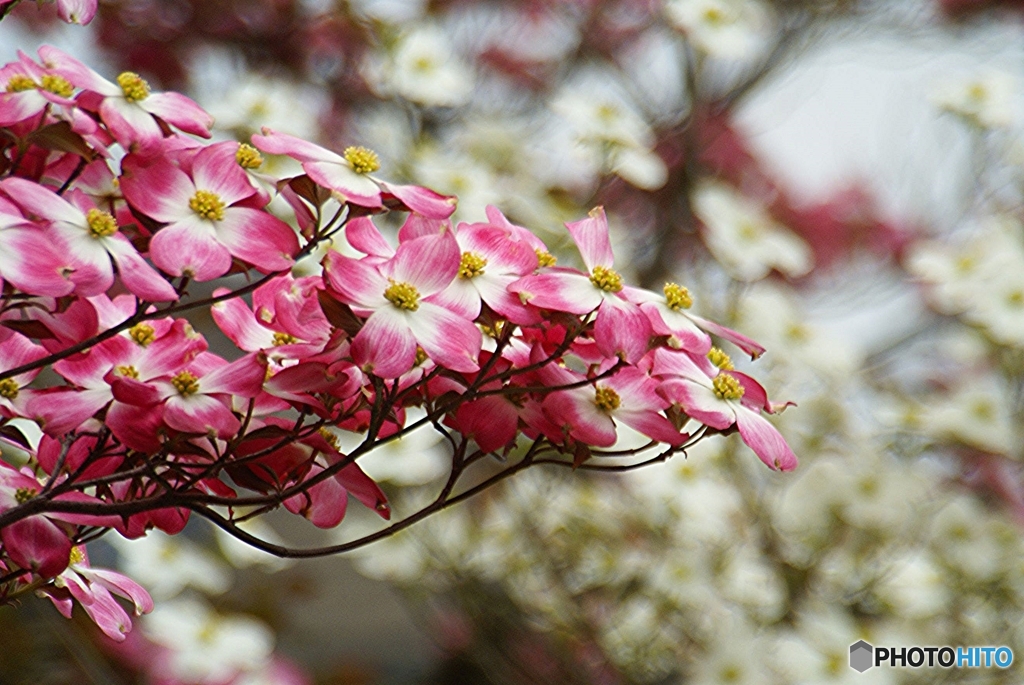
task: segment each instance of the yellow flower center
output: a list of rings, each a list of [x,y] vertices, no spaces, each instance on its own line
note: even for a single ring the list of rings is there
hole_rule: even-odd
[[[336,450],[339,450],[338,436],[325,427],[320,427],[318,431],[321,437]]]
[[[720,674],[719,682],[724,683],[734,683],[739,681],[742,679],[743,673],[742,669],[738,665],[730,664],[721,669]]]
[[[669,308],[675,311],[682,309],[689,309],[692,305],[692,299],[687,288],[679,285],[673,282],[669,282],[664,285],[663,291]]]
[[[6,88],[6,92],[11,93],[28,91],[37,88],[36,84],[33,79],[25,75],[19,74],[14,74],[8,81]]]
[[[707,358],[718,368],[724,370],[733,370],[734,368],[733,364],[729,355],[719,348],[713,346],[707,354]]]
[[[23,504],[35,497],[38,491],[33,488],[20,487],[15,490],[15,499],[18,504]]]
[[[988,97],[988,92],[984,84],[975,82],[970,85],[967,90],[967,97],[977,103],[984,101]]]
[[[981,421],[990,421],[996,416],[996,410],[992,403],[986,399],[979,399],[970,406],[970,414],[975,418]]]
[[[722,9],[712,6],[705,9],[702,14],[702,17],[705,22],[713,26],[718,26],[727,23],[728,17],[726,13]]]
[[[84,548],[81,546],[72,547],[69,557],[69,565],[73,565],[81,563],[85,561],[85,557]]]
[[[392,281],[388,288],[384,291],[384,297],[396,307],[400,309],[411,311],[415,311],[418,309],[420,296],[417,289],[409,283]]]
[[[976,260],[972,257],[968,255],[963,255],[958,258],[955,263],[955,267],[958,272],[962,274],[970,273],[977,265]]]
[[[554,266],[557,262],[557,257],[547,251],[538,248],[534,250],[538,259],[538,267],[549,267]]]
[[[719,399],[726,400],[739,400],[744,394],[744,388],[735,377],[727,373],[721,373],[713,379],[713,392]]]
[[[127,71],[120,74],[116,79],[118,84],[121,88],[126,99],[130,102],[140,101],[145,99],[150,95],[149,84],[136,73]]]
[[[357,174],[367,174],[378,170],[380,166],[378,155],[373,151],[367,148],[360,146],[350,146],[344,150],[343,156]]]
[[[156,334],[155,329],[149,324],[144,322],[132,326],[128,331],[129,336],[139,345],[143,347],[147,346],[155,340]]]
[[[73,94],[74,88],[71,83],[61,76],[54,74],[44,74],[41,79],[41,85],[43,89],[54,94],[67,98]]]
[[[180,395],[187,396],[194,394],[199,391],[199,383],[198,378],[186,370],[176,375],[171,382]]]
[[[619,408],[621,400],[619,396],[612,388],[605,386],[598,386],[595,390],[595,397],[594,402],[597,407],[603,411],[607,412],[611,412]]]
[[[622,290],[623,286],[623,282],[622,278],[618,273],[611,269],[603,266],[595,266],[590,277],[590,280],[594,286],[607,292],[618,292]]]
[[[762,231],[756,224],[748,220],[744,220],[740,224],[737,231],[738,237],[745,242],[752,242],[757,240],[761,237]]]
[[[19,384],[12,378],[9,378],[0,380],[0,397],[10,400],[16,399],[19,393]]]
[[[132,365],[117,365],[116,368],[116,372],[123,377],[128,377],[134,379],[139,379],[139,373],[137,369]]]
[[[785,336],[790,340],[796,342],[805,342],[809,339],[810,335],[809,331],[806,326],[799,323],[792,323],[785,329]]]
[[[117,222],[113,215],[107,212],[94,208],[87,211],[86,218],[89,230],[92,237],[97,239],[114,235],[118,230]]]
[[[604,123],[612,123],[620,118],[620,112],[618,107],[610,103],[602,103],[597,108],[595,112],[598,119]]]
[[[288,333],[278,332],[273,333],[273,343],[274,347],[292,344],[296,343],[298,339]]]
[[[224,217],[224,213],[225,205],[215,192],[204,190],[197,190],[193,197],[189,201],[189,206],[196,214],[206,219],[214,221],[221,221]]]
[[[421,346],[417,346],[416,350],[414,366],[420,366],[428,360],[428,356],[424,349]]]
[[[493,339],[498,339],[502,333],[505,321],[498,320],[493,323],[493,325],[489,324],[480,324],[480,327],[483,333]]]
[[[1015,308],[1021,308],[1024,304],[1024,290],[1017,289],[1008,294],[1006,298],[1007,304]]]
[[[435,67],[435,62],[429,56],[420,56],[415,59],[412,65],[414,71],[422,73],[428,72]]]
[[[484,268],[487,264],[487,260],[479,254],[471,252],[463,252],[461,259],[459,271],[459,277],[465,279],[471,279],[484,273]]]
[[[263,163],[263,159],[257,148],[245,143],[241,143],[235,155],[236,161],[242,168],[249,169],[258,169]]]

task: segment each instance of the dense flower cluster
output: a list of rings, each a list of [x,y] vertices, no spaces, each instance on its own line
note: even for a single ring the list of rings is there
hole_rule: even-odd
[[[75,597],[108,636],[121,640],[131,623],[109,592],[130,597],[139,613],[153,608],[147,594],[126,578],[90,568],[81,545],[108,530],[136,539],[154,528],[177,534],[194,511],[245,541],[283,555],[299,554],[248,534],[238,524],[281,505],[326,529],[343,520],[349,495],[389,519],[387,497],[356,459],[422,425],[432,424],[454,448],[449,484],[436,503],[397,525],[422,517],[482,488],[455,489],[462,472],[491,453],[510,460],[512,473],[542,456],[577,468],[607,455],[630,456],[654,449],[659,460],[712,434],[736,430],[771,470],[795,469],[797,458],[764,415],[780,409],[752,376],[737,370],[711,334],[756,358],[764,348],[732,330],[690,313],[692,295],[675,282],[656,292],[629,287],[615,267],[607,219],[601,207],[567,226],[586,268],[561,266],[541,239],[489,206],[484,222],[452,224],[456,198],[378,177],[379,159],[370,149],[351,145],[339,153],[267,128],[247,142],[208,142],[212,117],[182,94],[155,91],[137,73],[123,72],[112,82],[53,46],[0,68],[0,415],[0,438],[27,456],[20,469],[0,461],[0,600],[42,587],[66,614]],[[208,314],[234,347],[216,351],[185,314]],[[264,155],[285,156],[301,167],[285,177],[264,173]],[[647,436],[640,448],[614,451],[622,425]],[[415,421],[406,414],[415,406],[426,413]],[[396,247],[385,235],[397,226]]]

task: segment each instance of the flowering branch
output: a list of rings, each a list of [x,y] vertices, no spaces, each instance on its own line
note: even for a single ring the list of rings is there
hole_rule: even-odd
[[[208,142],[211,117],[183,94],[154,92],[139,75],[125,71],[112,82],[56,48],[42,47],[38,62],[24,55],[0,73],[0,200],[0,439],[24,454],[20,469],[0,461],[0,604],[36,586],[63,602],[63,588],[90,576],[82,544],[112,531],[133,539],[154,528],[177,534],[193,512],[250,545],[279,556],[310,557],[347,551],[386,537],[540,462],[617,472],[665,459],[699,439],[735,428],[769,468],[795,469],[797,458],[762,414],[776,411],[762,387],[713,345],[709,332],[756,356],[763,348],[736,332],[688,313],[689,291],[671,282],[659,293],[629,287],[616,269],[603,208],[567,226],[586,269],[564,268],[537,236],[490,207],[484,222],[452,224],[456,198],[378,177],[379,159],[368,149],[352,145],[340,153],[267,128],[248,143]],[[325,529],[340,525],[350,496],[389,520],[392,512],[384,493],[359,465],[360,458],[428,423],[445,437],[453,453],[448,479],[433,502],[377,532],[330,548],[298,549],[265,542],[237,525],[281,506]],[[235,348],[218,354],[183,315],[208,313]],[[468,468],[491,455],[514,463],[471,487],[458,488]],[[192,281],[217,285],[234,272],[250,277],[250,283],[188,300]],[[267,175],[264,155],[286,156],[302,167],[298,176]],[[131,627],[126,615],[112,610],[93,617],[115,639]],[[650,438],[641,449],[615,449],[620,423]],[[658,446],[658,455],[628,466],[590,463],[608,456],[637,456]],[[405,217],[394,244],[375,222],[384,214]],[[129,594],[140,612],[152,605],[131,586]],[[25,436],[26,420],[43,430],[38,441]],[[418,421],[406,418],[412,407],[426,411]]]

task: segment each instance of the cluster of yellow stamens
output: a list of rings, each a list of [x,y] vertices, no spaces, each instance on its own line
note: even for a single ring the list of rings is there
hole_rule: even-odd
[[[127,377],[134,379],[139,379],[139,373],[137,369],[132,365],[116,365],[116,371],[120,376]]]
[[[350,146],[344,150],[343,156],[357,174],[367,174],[376,171],[380,168],[379,157],[375,152],[367,148],[360,146]]]
[[[0,397],[10,400],[16,399],[19,393],[19,384],[12,378],[9,378],[0,380]]]
[[[23,504],[35,497],[38,493],[38,491],[32,488],[20,487],[15,490],[15,501],[19,504]]]
[[[393,280],[384,293],[384,297],[396,307],[402,309],[409,311],[416,311],[419,306],[419,292],[413,285],[403,282],[394,282]]]
[[[336,450],[339,450],[338,436],[325,427],[320,427],[318,431],[321,437]]]
[[[727,373],[721,373],[713,379],[713,392],[719,399],[726,400],[739,400],[744,394],[744,388],[735,377]]]
[[[245,169],[258,169],[263,163],[263,157],[255,147],[245,143],[240,144],[235,156],[237,164]]]
[[[97,239],[114,235],[118,230],[117,220],[108,212],[93,208],[87,211],[86,218],[87,224],[91,236]]]
[[[733,370],[734,366],[729,355],[719,348],[717,347],[712,347],[707,354],[707,358],[718,368],[724,370]]]
[[[665,283],[663,291],[665,295],[667,304],[669,308],[675,311],[682,309],[689,309],[692,305],[692,298],[687,288],[679,285],[673,282]]]
[[[729,16],[720,7],[710,6],[704,9],[702,13],[702,17],[705,22],[713,26],[719,26],[728,23]]]
[[[61,76],[54,74],[46,74],[41,77],[41,87],[48,92],[67,98],[73,94],[74,88],[71,83]]]
[[[147,82],[134,72],[127,71],[120,74],[116,79],[126,99],[130,102],[140,101],[146,99],[150,94],[149,86]]]
[[[22,74],[15,74],[10,77],[5,89],[7,93],[11,93],[22,92],[34,89],[38,86],[32,78]]]
[[[739,237],[743,240],[748,242],[752,242],[760,238],[762,234],[762,230],[754,222],[747,220],[749,221],[742,221],[740,224],[737,232]]]
[[[493,325],[484,323],[480,324],[480,327],[483,333],[493,339],[498,339],[501,334],[504,327],[504,321],[498,320]]]
[[[147,346],[155,340],[156,334],[155,329],[149,324],[144,322],[132,326],[128,331],[129,336],[139,345],[143,347]]]
[[[177,374],[171,381],[172,384],[181,396],[188,396],[194,394],[199,391],[199,383],[198,378],[188,371],[184,370]]]
[[[621,116],[620,109],[611,103],[603,103],[597,107],[595,112],[599,120],[606,123],[610,123],[618,120]]]
[[[69,557],[69,565],[79,564],[85,561],[84,547],[80,546],[74,546],[71,550]]]
[[[275,332],[272,337],[272,343],[274,347],[297,343],[297,338],[296,338],[290,334],[282,332]]]
[[[623,281],[621,276],[612,269],[598,265],[593,268],[590,278],[590,280],[594,286],[608,292],[618,292],[622,290],[623,286]]]
[[[467,251],[462,253],[459,270],[459,277],[465,279],[471,279],[484,273],[484,269],[487,264],[487,260],[482,256],[476,253]]]
[[[554,266],[557,262],[557,257],[547,251],[536,248],[535,250],[538,260],[538,267],[549,267]]]
[[[198,190],[189,201],[189,207],[198,215],[206,219],[214,221],[221,221],[224,217],[225,204],[216,193],[206,190]]]
[[[612,388],[605,386],[597,386],[595,390],[595,397],[594,402],[597,407],[603,411],[610,412],[618,409],[621,403],[620,397]]]
[[[420,366],[427,361],[429,357],[425,351],[421,346],[417,346],[416,349],[414,366]]]

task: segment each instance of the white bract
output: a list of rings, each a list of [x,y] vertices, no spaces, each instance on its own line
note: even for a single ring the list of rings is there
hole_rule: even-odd
[[[722,264],[732,277],[742,281],[754,281],[762,279],[775,269],[790,277],[798,277],[807,273],[813,266],[812,252],[804,241],[770,217],[764,207],[745,197],[731,187],[719,182],[708,182],[699,186],[692,195],[693,211],[706,228],[705,240],[714,257]]]
[[[771,16],[767,7],[756,0],[666,0],[665,13],[670,22],[684,32],[698,50],[713,57],[744,59],[754,56],[765,46],[772,27]]]
[[[143,630],[151,640],[167,648],[167,668],[172,676],[182,682],[211,684],[227,682],[241,674],[257,671],[269,663],[274,644],[273,632],[264,623],[244,615],[222,615],[215,612],[205,603],[194,599],[179,599],[159,603],[143,624]]]
[[[599,90],[596,86],[584,84],[564,88],[551,101],[551,108],[568,123],[579,145],[595,158],[597,165],[606,164],[610,170],[637,187],[652,190],[662,187],[667,179],[667,169],[663,160],[650,149],[654,142],[654,135],[647,123],[628,100],[609,89]]]
[[[315,138],[319,125],[319,118],[325,109],[324,97],[313,89],[299,87],[293,82],[273,77],[252,74],[235,83],[227,92],[210,93],[201,103],[215,119],[215,125],[218,130],[236,132],[246,137],[253,133],[258,133],[264,126],[305,139]]]
[[[933,96],[933,101],[940,109],[958,115],[973,125],[983,129],[1007,128],[1013,124],[1018,114],[1019,86],[1012,74],[1002,71],[989,70],[966,77],[956,78],[940,85]]]
[[[385,59],[367,64],[367,74],[384,94],[394,94],[421,105],[451,107],[465,104],[470,98],[473,87],[473,75],[471,70],[455,55],[450,46],[448,37],[436,26],[423,25],[402,36]]]
[[[145,537],[135,540],[128,540],[115,535],[108,538],[120,554],[120,569],[144,586],[156,600],[174,597],[188,586],[210,594],[220,594],[229,588],[232,579],[225,565],[207,552],[181,535],[171,536],[157,530],[152,530]]]

